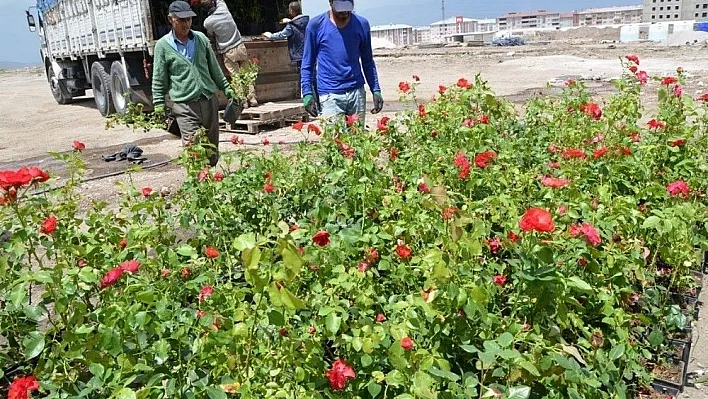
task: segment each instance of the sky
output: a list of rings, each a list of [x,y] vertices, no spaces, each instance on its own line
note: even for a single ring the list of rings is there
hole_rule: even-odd
[[[13,62],[25,64],[41,64],[39,53],[39,41],[37,35],[28,30],[24,11],[35,4],[37,0],[0,0],[0,59],[0,63]],[[506,0],[484,1],[460,0],[445,0],[448,17],[459,15],[475,18],[492,18],[510,11],[529,11],[541,9],[560,11],[617,5],[640,4],[642,0]],[[372,25],[392,23],[405,23],[417,26],[431,23],[441,18],[440,0],[355,0],[355,7],[358,12],[369,19]],[[312,15],[325,11],[329,5],[327,0],[302,0],[305,13]]]

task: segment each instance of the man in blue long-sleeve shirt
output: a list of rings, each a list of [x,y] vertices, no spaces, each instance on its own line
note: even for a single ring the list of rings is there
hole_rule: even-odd
[[[379,83],[371,45],[370,23],[364,18],[352,13],[354,5],[352,0],[330,0],[330,11],[312,18],[307,26],[301,74],[301,85],[305,109],[313,116],[318,116],[319,107],[323,117],[358,114],[363,126],[364,122],[366,105],[365,78],[373,94],[374,106],[372,113],[376,114],[382,110],[384,103]],[[320,105],[316,103],[313,90],[315,76]]]

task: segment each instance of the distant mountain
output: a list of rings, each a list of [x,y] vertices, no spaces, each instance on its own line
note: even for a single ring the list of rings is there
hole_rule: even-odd
[[[496,18],[508,12],[518,12],[543,10],[565,12],[589,8],[618,6],[623,5],[642,4],[637,0],[588,0],[584,1],[554,0],[537,0],[531,1],[509,0],[500,0],[484,2],[465,0],[445,0],[445,18],[461,15],[470,18]],[[357,12],[369,20],[372,25],[394,24],[398,23],[416,26],[424,26],[442,19],[441,0],[413,0],[408,4],[372,6],[363,6],[360,2],[357,8]]]
[[[34,66],[41,66],[41,64],[37,62],[22,62],[4,61],[0,60],[0,69],[15,69]]]

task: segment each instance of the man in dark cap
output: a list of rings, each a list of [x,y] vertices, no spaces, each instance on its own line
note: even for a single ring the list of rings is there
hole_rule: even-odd
[[[170,32],[158,40],[155,46],[152,92],[155,114],[165,113],[165,96],[168,92],[173,104],[172,112],[181,131],[183,142],[189,142],[200,128],[206,129],[208,140],[214,147],[210,160],[212,167],[217,164],[219,157],[218,147],[219,143],[219,103],[216,93],[220,88],[229,99],[235,96],[219,65],[208,38],[201,32],[191,30],[192,17],[196,16],[187,2],[181,0],[170,3],[168,19],[172,27]]]
[[[374,106],[371,112],[375,114],[382,110],[384,103],[379,85],[376,67],[374,63],[369,22],[365,18],[352,13],[354,6],[353,0],[330,0],[330,11],[312,18],[307,26],[301,73],[301,84],[304,106],[311,115],[317,116],[319,106],[324,117],[358,114],[363,126],[366,106],[365,78],[373,95]],[[316,85],[321,104],[316,104],[313,91],[315,75],[316,70]]]
[[[285,28],[282,31],[274,33],[266,32],[262,35],[271,40],[282,40],[287,39],[290,59],[296,66],[299,73],[302,62],[306,28],[309,22],[309,16],[303,15],[301,5],[299,1],[294,1],[289,4],[289,13],[292,19],[287,20]]]

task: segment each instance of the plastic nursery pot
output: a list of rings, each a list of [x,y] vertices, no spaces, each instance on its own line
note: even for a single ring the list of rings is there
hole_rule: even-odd
[[[675,341],[685,343],[691,345],[692,341],[692,330],[691,326],[677,332],[669,334],[669,338],[671,341]]]
[[[684,343],[677,341],[670,341],[670,345],[674,350],[675,355],[680,358],[679,360],[683,363],[682,378],[684,387],[688,379],[687,377],[689,360],[690,357],[691,345],[690,343]]]
[[[686,379],[685,370],[686,372],[686,363],[683,361],[676,361],[669,359],[665,359],[667,360],[664,364],[655,366],[651,373],[654,378],[654,384],[661,386],[674,388],[678,390],[678,392],[682,392]]]
[[[655,381],[656,382],[652,383],[652,387],[655,391],[661,395],[668,395],[672,398],[674,398],[678,396],[680,392],[680,390],[674,387],[666,386],[660,383]],[[653,398],[650,396],[646,397],[649,398]]]

